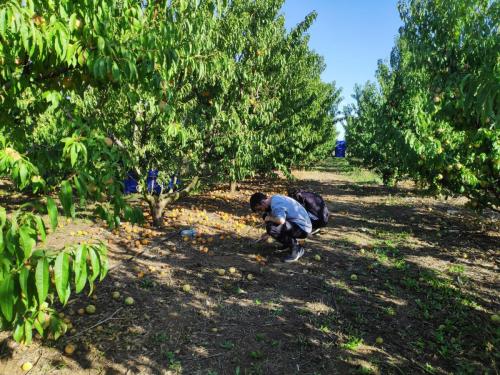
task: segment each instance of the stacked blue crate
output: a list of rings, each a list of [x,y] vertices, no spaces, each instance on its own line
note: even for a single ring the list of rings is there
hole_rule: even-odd
[[[146,180],[146,185],[149,193],[160,194],[162,189],[162,185],[157,182],[158,174],[158,170],[149,170]],[[124,185],[124,193],[127,194],[137,193],[139,184],[138,180],[138,176],[133,172],[129,172],[126,179],[123,181]],[[177,179],[174,186],[174,180],[175,176],[172,176],[170,181],[168,185],[168,189],[177,190],[181,184],[181,180]]]
[[[335,153],[335,157],[343,158],[345,157],[346,147],[346,141],[338,141],[336,142]]]

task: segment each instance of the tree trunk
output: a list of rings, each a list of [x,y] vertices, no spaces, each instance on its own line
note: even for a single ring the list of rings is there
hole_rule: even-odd
[[[150,209],[153,220],[153,225],[156,227],[161,227],[163,224],[163,213],[165,208],[167,204],[167,199],[163,198],[163,200],[161,196],[157,196],[159,197],[154,197],[154,203],[151,205],[150,203]]]
[[[158,195],[149,194],[146,188],[143,196],[148,204],[153,220],[153,224],[155,227],[159,227],[163,226],[163,213],[166,206],[171,203],[176,201],[180,198],[185,196],[198,185],[199,178],[195,177],[187,187],[179,191],[174,192],[162,193]]]
[[[237,181],[231,181],[230,184],[230,193],[232,194],[236,193],[237,189]]]

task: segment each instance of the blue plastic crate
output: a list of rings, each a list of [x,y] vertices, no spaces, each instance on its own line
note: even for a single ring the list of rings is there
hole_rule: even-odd
[[[162,188],[161,184],[157,182],[158,174],[158,170],[149,170],[146,179],[146,185],[149,193],[160,194]],[[138,192],[139,179],[137,175],[133,172],[129,172],[126,179],[123,181],[124,185],[124,194],[130,194]],[[168,189],[174,188],[174,190],[178,189],[181,185],[182,181],[178,178],[174,187],[174,176],[172,176],[168,185]]]
[[[345,157],[346,150],[347,144],[346,146],[346,141],[338,141],[336,142],[335,153],[335,157]]]

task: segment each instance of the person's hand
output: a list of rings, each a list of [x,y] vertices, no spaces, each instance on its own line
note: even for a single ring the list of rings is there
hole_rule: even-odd
[[[263,241],[267,241],[267,240],[270,236],[266,233],[264,233],[259,239],[254,242],[258,243]]]
[[[269,222],[275,223],[275,219],[274,221],[275,218],[270,214],[268,214],[264,219],[264,220],[266,223]]]

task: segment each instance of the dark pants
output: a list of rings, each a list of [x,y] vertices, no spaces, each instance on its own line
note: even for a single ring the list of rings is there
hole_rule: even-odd
[[[292,247],[297,244],[297,238],[301,239],[306,238],[308,234],[304,231],[297,225],[288,221],[281,225],[270,222],[266,222],[266,230],[268,234],[276,240],[281,243],[285,246]]]

